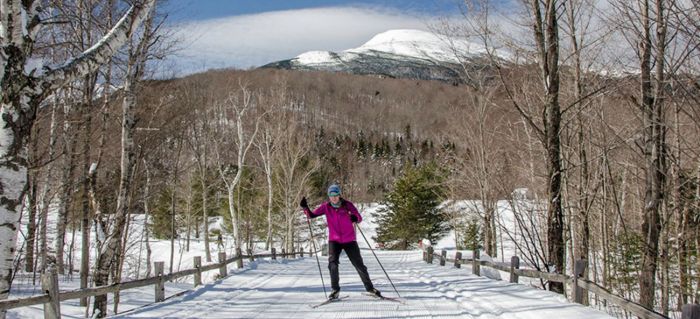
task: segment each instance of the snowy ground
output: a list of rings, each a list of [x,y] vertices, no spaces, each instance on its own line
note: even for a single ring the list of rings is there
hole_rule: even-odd
[[[426,264],[422,262],[420,253],[413,251],[396,252],[382,251],[378,255],[406,304],[378,300],[362,295],[363,287],[357,275],[347,259],[341,259],[341,277],[342,295],[349,295],[348,299],[313,309],[309,306],[325,299],[315,257],[294,260],[260,261],[250,264],[244,269],[231,271],[231,276],[223,280],[214,282],[161,303],[147,306],[119,315],[114,318],[544,318],[554,316],[561,318],[611,318],[601,312],[567,302],[564,298],[552,293],[524,286],[473,276],[469,268],[459,269]],[[364,249],[363,254],[376,286],[389,296],[396,296],[371,253]],[[324,265],[324,279],[328,286],[328,275]]]
[[[234,264],[229,265],[229,277],[215,282],[216,270],[203,275],[204,286],[192,289],[192,277],[166,284],[166,301],[154,305],[154,286],[122,291],[117,318],[371,318],[544,318],[548,316],[563,318],[612,318],[593,309],[570,303],[562,296],[521,284],[514,284],[471,275],[470,265],[464,265],[462,269],[425,264],[419,251],[376,251],[380,259],[406,304],[375,300],[363,295],[361,282],[347,258],[341,258],[341,277],[342,295],[349,295],[347,300],[314,309],[308,306],[326,299],[315,257],[272,261],[264,260],[248,263],[241,269],[235,269]],[[362,236],[358,232],[358,241],[363,250],[363,256],[375,284],[386,296],[397,296]],[[176,242],[174,271],[191,268],[193,256],[203,256],[203,241],[193,241],[189,252],[185,252],[182,241]],[[11,298],[41,293],[40,288],[34,285],[29,274],[19,274],[14,283]],[[365,219],[361,228],[372,246],[375,229],[371,214],[378,206],[370,205],[360,208]],[[85,318],[86,310],[78,305],[78,299],[62,302],[61,310],[64,318]],[[165,261],[167,273],[170,250],[170,241],[153,241],[153,261]],[[41,305],[10,310],[7,318],[37,318],[43,316]],[[135,259],[145,253],[140,241],[142,219],[136,216],[134,226],[135,237],[129,253]],[[70,278],[62,276],[60,286],[62,291],[75,289],[79,286],[77,276]],[[437,249],[444,248],[450,250],[450,257],[454,252],[454,236],[450,234],[435,245]],[[329,291],[329,278],[326,257],[319,256],[326,287]],[[142,275],[145,265],[134,262],[126,265],[127,273],[135,273],[134,268],[139,268]],[[230,255],[232,248],[228,240],[222,248]],[[216,259],[217,245],[212,242],[212,256]],[[108,311],[113,315],[112,294]]]

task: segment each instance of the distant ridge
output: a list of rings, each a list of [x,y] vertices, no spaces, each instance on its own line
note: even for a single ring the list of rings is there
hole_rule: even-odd
[[[420,30],[399,29],[387,31],[376,35],[360,47],[339,52],[323,51],[311,51],[303,53],[294,58],[270,63],[261,67],[268,68],[299,70],[312,70],[349,73],[363,75],[374,75],[383,77],[434,80],[455,83],[463,82],[465,70],[469,70],[471,66],[484,65],[486,56],[485,47],[457,38],[444,36]],[[498,56],[503,59],[509,60],[511,55],[499,51]]]

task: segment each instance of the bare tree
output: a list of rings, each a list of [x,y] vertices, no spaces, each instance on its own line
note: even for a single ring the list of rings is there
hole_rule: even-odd
[[[144,231],[143,236],[143,241],[146,247],[146,271],[143,277],[150,277],[151,271],[151,257],[152,251],[149,240],[150,233],[148,221],[149,221],[150,208],[149,203],[150,197],[151,175],[149,164],[146,158],[143,158],[145,172],[146,174],[146,180],[143,192],[144,225],[143,226]],[[141,264],[139,258],[139,266]]]
[[[0,25],[3,31],[1,41],[3,55],[0,53],[0,81],[2,124],[2,134],[7,139],[0,150],[1,157],[0,174],[0,226],[0,288],[0,299],[7,299],[12,273],[12,266],[19,219],[17,210],[27,186],[26,173],[26,145],[38,106],[43,99],[54,90],[75,79],[96,69],[110,57],[127,40],[148,14],[156,0],[150,0],[134,4],[115,27],[95,46],[59,67],[54,69],[47,67],[44,73],[28,69],[27,64],[33,55],[35,42],[43,24],[39,8],[40,1],[31,0],[18,2],[3,1]],[[3,312],[0,317],[5,317]]]
[[[498,184],[504,171],[502,166],[503,149],[495,146],[499,137],[500,131],[499,123],[503,119],[496,115],[497,104],[493,102],[497,88],[488,88],[484,84],[474,91],[472,98],[459,110],[455,110],[455,114],[461,115],[454,117],[457,134],[469,149],[469,156],[458,156],[455,160],[460,167],[456,173],[459,177],[458,185],[465,189],[461,192],[477,197],[480,201],[473,201],[473,211],[478,212],[481,217],[481,239],[486,253],[493,257],[497,256],[496,216],[497,212],[497,201],[502,194],[501,188]],[[470,192],[475,186],[477,191]]]
[[[502,84],[513,106],[533,129],[544,148],[546,156],[547,184],[547,270],[563,274],[565,258],[564,227],[562,200],[561,128],[562,120],[562,112],[559,99],[560,89],[559,25],[560,3],[556,0],[522,0],[525,9],[527,22],[532,31],[533,58],[538,65],[541,96],[537,102],[542,123],[537,125],[535,116],[523,104],[522,99],[515,96],[516,92],[513,88],[512,80],[507,78],[509,73],[503,66],[503,60],[495,55],[493,35],[490,27],[488,10],[492,4],[488,1],[469,1],[475,11],[476,17],[483,20],[473,22],[472,27],[485,44],[491,61],[499,73]],[[563,284],[551,282],[550,290],[563,293],[564,289]]]
[[[150,12],[147,19],[143,33],[137,43],[131,42],[123,92],[122,114],[121,153],[120,181],[116,207],[116,212],[112,222],[106,227],[104,216],[97,215],[98,223],[103,224],[99,227],[105,230],[105,239],[97,257],[94,282],[96,286],[108,285],[110,271],[118,259],[118,252],[123,251],[125,247],[120,247],[124,233],[124,227],[128,217],[132,191],[133,173],[136,162],[136,153],[133,139],[135,124],[134,109],[137,104],[137,85],[144,73],[148,50],[152,40],[154,26],[153,21],[154,14]],[[99,317],[107,316],[106,303],[107,299],[106,295],[95,296],[94,302],[93,313]]]
[[[565,12],[562,29],[565,37],[569,39],[568,46],[564,43],[565,60],[572,69],[571,79],[568,86],[572,89],[571,97],[572,103],[566,107],[572,119],[565,119],[571,124],[564,129],[565,147],[571,151],[563,155],[566,167],[564,169],[565,198],[572,210],[568,215],[571,247],[570,252],[573,266],[575,259],[590,260],[591,244],[591,234],[590,215],[601,185],[601,167],[596,168],[591,158],[597,158],[598,154],[593,154],[593,130],[594,124],[589,111],[595,105],[590,98],[606,88],[605,84],[598,86],[594,79],[596,73],[593,69],[594,61],[599,62],[594,66],[599,69],[603,64],[598,57],[606,35],[600,30],[602,25],[594,14],[596,8],[595,3],[588,0],[573,0],[563,3]],[[583,296],[584,304],[588,303],[587,290]],[[592,267],[587,267],[583,277],[588,279],[588,270]]]
[[[197,93],[201,93],[204,88],[198,87],[194,81],[193,83],[187,83],[183,90],[184,100],[193,105],[199,105],[204,111],[194,114],[189,126],[187,144],[194,158],[198,171],[198,176],[202,190],[202,226],[205,248],[205,257],[207,262],[211,262],[211,254],[209,238],[209,226],[208,217],[209,207],[208,196],[210,187],[209,183],[210,155],[208,152],[211,135],[210,120],[212,110],[209,108],[210,103],[199,97]]]
[[[235,207],[235,191],[241,179],[247,154],[254,142],[259,128],[259,124],[263,114],[256,113],[256,102],[253,93],[245,86],[240,84],[238,90],[218,105],[217,116],[218,141],[215,145],[215,150],[220,176],[225,184],[227,189],[229,211],[231,218],[233,230],[234,244],[235,248],[241,248],[241,241],[239,215]],[[253,124],[254,128],[246,127],[250,119]],[[230,160],[236,160],[232,164]]]
[[[278,146],[278,141],[281,137],[281,123],[275,120],[275,115],[283,106],[286,101],[286,97],[285,90],[273,90],[269,100],[262,100],[261,103],[269,110],[261,122],[262,127],[256,143],[255,144],[259,152],[259,157],[265,178],[267,189],[267,226],[266,249],[270,249],[273,243],[273,218],[272,213],[273,209],[274,189],[273,179],[274,155]]]
[[[642,210],[642,232],[644,244],[641,274],[639,278],[640,288],[639,303],[651,309],[654,305],[656,288],[657,265],[659,250],[659,240],[661,229],[660,212],[663,206],[667,168],[667,157],[665,101],[667,97],[664,86],[666,81],[667,31],[667,8],[669,1],[661,0],[642,0],[635,3],[618,1],[614,3],[614,13],[626,19],[616,19],[618,26],[627,32],[629,41],[636,53],[638,59],[640,72],[639,77],[639,98],[634,100],[642,116],[642,139],[640,147],[645,163],[644,174],[644,204]]]
[[[285,127],[278,144],[277,158],[275,161],[278,165],[278,181],[280,192],[280,206],[283,211],[285,222],[284,245],[287,251],[293,251],[296,237],[295,223],[301,216],[297,205],[303,194],[307,194],[311,175],[320,167],[318,161],[311,153],[312,149],[309,142],[301,136],[297,136],[295,132],[303,132],[305,129],[299,119],[289,112],[285,112],[280,118],[284,118]],[[306,131],[307,137],[310,132]]]

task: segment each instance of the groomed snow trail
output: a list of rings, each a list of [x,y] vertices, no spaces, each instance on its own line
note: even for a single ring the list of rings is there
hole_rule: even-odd
[[[343,255],[340,266],[341,295],[349,295],[348,299],[313,309],[309,306],[325,300],[315,257],[291,260],[263,260],[248,264],[242,269],[229,271],[230,276],[222,280],[210,283],[179,296],[116,316],[114,318],[348,318],[511,318],[515,319],[538,318],[612,318],[604,313],[568,302],[559,295],[525,286],[473,276],[469,268],[457,269],[451,266],[428,265],[422,261],[420,251],[377,251],[378,255],[406,304],[374,299],[361,294],[364,290],[357,274],[347,258]],[[375,286],[388,296],[397,296],[374,257],[369,250],[363,250],[362,254]],[[326,257],[319,257],[328,291],[330,291]]]

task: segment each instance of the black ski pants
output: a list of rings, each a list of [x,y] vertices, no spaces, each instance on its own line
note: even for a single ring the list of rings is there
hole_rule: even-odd
[[[350,261],[358,273],[363,283],[365,290],[369,291],[374,288],[366,267],[363,262],[359,247],[356,241],[354,241],[347,243],[341,243],[330,241],[329,244],[329,268],[331,279],[331,288],[334,290],[340,290],[339,279],[339,271],[338,267],[339,263],[339,257],[342,251],[345,251]]]

